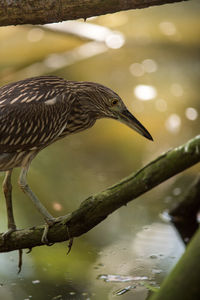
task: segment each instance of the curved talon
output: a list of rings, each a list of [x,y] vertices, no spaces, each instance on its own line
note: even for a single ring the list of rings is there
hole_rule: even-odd
[[[67,256],[70,252],[73,244],[73,238],[70,238],[69,240],[68,247]]]
[[[31,253],[32,249],[33,248],[29,248],[26,253],[27,254]]]
[[[70,252],[73,244],[73,237],[70,236],[70,234],[68,226],[66,225],[68,237],[69,241],[68,246],[67,256]]]
[[[49,245],[49,242],[47,237],[50,226],[49,224],[45,224],[44,230],[42,236],[41,240],[42,242],[43,243],[47,245]]]
[[[18,250],[19,254],[18,267],[18,275],[21,271],[22,267],[22,263],[23,261],[22,260],[23,250],[21,249]]]
[[[59,220],[55,218],[48,220],[46,220],[46,222],[42,236],[41,241],[48,246],[51,246],[55,243],[50,243],[48,240],[48,239],[47,235],[48,237],[49,228],[55,224],[55,223],[59,222]]]

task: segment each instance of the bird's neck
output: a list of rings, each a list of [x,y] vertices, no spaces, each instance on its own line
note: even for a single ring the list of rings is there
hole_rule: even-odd
[[[87,105],[86,107],[77,102],[72,108],[70,114],[68,118],[66,130],[68,133],[69,134],[79,132],[84,130],[93,126],[96,121],[98,117],[96,114],[91,111],[89,111]]]

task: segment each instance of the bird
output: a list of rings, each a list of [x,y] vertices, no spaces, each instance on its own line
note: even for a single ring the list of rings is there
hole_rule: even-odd
[[[27,174],[32,161],[40,151],[47,147],[58,140],[70,135],[87,129],[93,126],[98,119],[105,118],[109,118],[117,120],[127,125],[149,140],[154,140],[147,130],[131,113],[127,108],[119,95],[109,88],[101,84],[92,82],[80,81],[71,81],[55,76],[46,75],[29,78],[8,84],[4,86],[0,87],[0,171],[5,172],[5,177],[2,185],[6,203],[8,224],[8,229],[3,235],[4,240],[17,229],[14,217],[12,202],[12,189],[11,178],[13,169],[21,167],[18,183],[23,192],[31,199],[37,209],[44,219],[45,223],[45,228],[41,240],[44,244],[48,244],[48,231],[51,226],[57,222],[57,218],[54,218],[43,205],[27,183]]]

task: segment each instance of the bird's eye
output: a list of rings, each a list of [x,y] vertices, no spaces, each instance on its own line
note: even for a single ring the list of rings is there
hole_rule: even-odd
[[[112,99],[111,103],[113,106],[117,104],[118,104],[118,100],[116,99]]]

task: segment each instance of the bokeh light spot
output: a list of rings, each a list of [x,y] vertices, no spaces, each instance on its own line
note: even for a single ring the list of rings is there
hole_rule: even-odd
[[[29,29],[27,36],[28,41],[31,42],[36,42],[40,41],[43,37],[44,35],[44,31],[42,29],[38,28],[34,28],[30,30]]]
[[[174,24],[174,23],[167,21],[163,21],[165,22],[161,22],[159,25],[159,27],[162,33],[168,36],[171,36],[176,34],[177,32],[177,30]]]
[[[106,38],[105,42],[108,47],[114,49],[118,49],[122,47],[124,45],[125,41],[124,35],[120,33],[111,33],[113,34],[109,34]]]
[[[166,101],[162,99],[158,99],[155,103],[156,109],[161,112],[163,112],[167,110],[167,102]]]
[[[143,74],[144,76],[144,68],[142,64],[138,63],[134,63],[130,65],[129,69],[132,75],[138,77],[142,76]]]
[[[148,85],[137,85],[134,89],[134,95],[139,99],[143,101],[147,101],[152,99],[156,97],[157,96],[157,92],[155,87]]]
[[[175,134],[179,132],[181,125],[181,118],[176,114],[171,114],[168,118],[165,123],[165,126],[168,131],[172,133],[176,133]]]
[[[175,187],[177,188],[174,188],[172,192],[174,196],[179,196],[181,193],[181,188],[179,187]]]
[[[53,205],[53,209],[56,211],[61,211],[62,209],[62,205],[60,203],[56,202],[54,202]]]
[[[181,85],[177,83],[175,83],[171,85],[170,90],[172,94],[176,97],[181,97],[183,94],[183,89]]]
[[[186,118],[190,120],[196,120],[198,117],[198,112],[195,108],[191,107],[188,107],[185,112]]]
[[[157,64],[154,60],[150,59],[145,59],[142,63],[142,64],[144,68],[145,72],[150,73],[156,72],[157,70]]]

